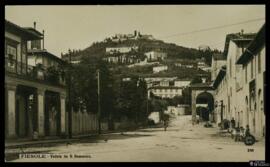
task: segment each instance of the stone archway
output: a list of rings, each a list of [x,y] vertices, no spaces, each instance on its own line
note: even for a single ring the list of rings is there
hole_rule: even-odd
[[[198,111],[198,105],[204,105],[203,107],[201,106],[200,106],[199,110],[200,109],[199,113],[200,117],[201,120],[205,121],[209,121],[209,115],[213,113],[212,112],[214,108],[214,99],[212,94],[206,91],[199,93],[196,97],[196,114],[198,114],[197,109]]]
[[[213,110],[214,106],[214,90],[212,86],[206,85],[205,84],[203,85],[199,84],[201,85],[192,85],[191,88],[192,104],[191,103],[192,113],[192,121],[193,123],[196,122],[196,114],[197,116],[196,110],[197,98],[206,97],[207,105],[211,100],[211,105],[209,109],[207,110]]]

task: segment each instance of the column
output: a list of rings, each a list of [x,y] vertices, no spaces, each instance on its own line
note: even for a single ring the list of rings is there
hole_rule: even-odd
[[[61,92],[60,95],[60,102],[61,108],[60,106],[61,110],[61,119],[60,117],[61,125],[61,133],[62,135],[66,134],[65,127],[65,122],[66,118],[65,120],[66,114],[66,94],[65,92]]]
[[[15,116],[16,112],[16,91],[17,85],[11,84],[10,83],[6,85],[6,104],[6,119],[7,123],[6,124],[7,128],[4,130],[7,130],[6,134],[7,136],[7,138],[11,138],[16,137],[16,130],[15,132],[16,121]]]
[[[194,90],[193,89],[191,94],[192,98],[191,101],[192,99],[192,107],[191,105],[192,109],[192,121],[193,123],[196,122],[196,114],[197,116],[196,111],[196,91]]]
[[[38,88],[37,93],[38,97],[37,97],[38,113],[38,133],[40,137],[44,136],[44,115],[45,117],[44,111],[45,105],[44,100],[45,102],[44,98],[45,100],[45,89]]]

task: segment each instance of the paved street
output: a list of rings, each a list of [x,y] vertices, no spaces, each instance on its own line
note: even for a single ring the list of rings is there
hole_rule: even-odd
[[[92,139],[84,140],[80,143],[64,144],[49,147],[27,148],[21,151],[28,153],[37,151],[43,153],[49,153],[62,155],[73,156],[73,158],[61,158],[53,157],[47,158],[31,159],[31,161],[85,161],[92,162],[97,161],[110,162],[117,161],[132,162],[143,161],[166,162],[170,161],[177,162],[182,162],[225,161],[236,161],[263,160],[265,148],[262,141],[256,143],[252,146],[245,146],[244,143],[234,142],[229,136],[223,137],[219,134],[217,128],[204,128],[202,124],[193,126],[190,122],[191,116],[183,116],[177,118],[171,122],[170,126],[166,132],[161,128],[156,128],[144,129],[131,132],[127,132],[123,134],[117,133],[102,136],[97,140]],[[27,161],[30,159],[17,159],[16,162]],[[17,150],[6,150],[6,152],[11,152]],[[253,152],[248,151],[248,149],[253,149]]]

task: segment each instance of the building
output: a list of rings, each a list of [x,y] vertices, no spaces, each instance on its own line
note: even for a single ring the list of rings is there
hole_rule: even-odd
[[[233,118],[237,121],[235,125],[245,127],[249,125],[251,133],[255,135],[258,138],[265,136],[265,122],[264,99],[265,65],[265,26],[263,26],[257,34],[252,33],[248,34],[240,33],[227,35],[224,51],[226,58],[226,73],[223,68],[218,74],[214,82],[214,85],[216,89],[215,102],[216,102],[215,111],[219,114],[224,114],[221,117],[229,120]],[[218,112],[220,109],[222,113]]]
[[[106,49],[106,53],[110,54],[119,53],[128,53],[132,51],[138,51],[138,46],[125,46],[121,47],[107,47]]]
[[[28,51],[27,43],[32,43],[32,49],[39,47],[43,39],[43,35],[35,29],[35,22],[34,24],[34,28],[24,28],[17,25],[6,20],[5,23],[5,135],[6,139],[16,138],[25,139],[32,139],[36,134],[40,138],[52,136],[61,136],[66,135],[66,119],[65,115],[66,99],[66,90],[64,82],[58,82],[60,76],[56,74],[52,76],[57,80],[51,80],[51,78],[46,77],[47,71],[44,71],[39,68],[29,68],[28,59],[29,52]]]
[[[221,67],[217,75],[213,84],[213,86],[215,89],[214,95],[215,103],[214,101],[215,111],[213,117],[214,122],[219,123],[225,118],[229,118],[228,113],[227,107],[228,101],[227,94],[228,96],[227,85],[227,78],[225,77],[226,75],[226,65],[225,65]]]
[[[197,64],[197,68],[203,69],[201,68],[207,67],[206,63],[203,61],[198,61]]]
[[[172,114],[176,116],[185,115],[187,114],[190,107],[189,105],[181,104],[182,105],[172,106],[167,106],[167,111],[166,109],[165,113],[170,114]]]
[[[265,25],[264,25],[257,34],[255,38],[248,46],[241,55],[241,56],[236,59],[236,64],[242,66],[242,67],[238,72],[240,75],[242,82],[236,85],[239,91],[238,94],[239,99],[245,101],[244,108],[238,110],[235,114],[238,119],[240,126],[249,125],[252,133],[259,137],[265,137],[265,109],[264,105],[265,101],[265,73],[266,69],[265,52]],[[246,111],[242,118],[240,116],[241,112],[246,110]]]
[[[211,81],[212,81],[216,78],[218,73],[222,66],[224,66],[226,63],[226,58],[222,55],[224,54],[215,53],[217,54],[213,54],[212,58],[211,71]]]
[[[152,61],[163,60],[167,58],[167,53],[166,53],[159,51],[149,51],[151,52],[147,52],[145,53],[147,60],[148,61]]]
[[[168,83],[172,82],[176,79],[178,78],[176,77],[145,77],[144,80],[146,81],[147,85],[148,88],[156,86],[161,86],[163,82],[164,83]]]
[[[176,79],[174,82],[174,86],[177,87],[186,87],[190,85],[191,80],[187,78],[185,79]]]
[[[176,96],[182,96],[182,93],[183,87],[166,86],[156,86],[149,88],[148,93],[150,97],[150,93],[151,93],[156,96],[163,98],[172,98]]]
[[[125,64],[132,64],[140,62],[140,61],[137,57],[136,55],[118,54],[120,55],[109,55],[102,59],[108,62],[109,63],[118,64],[116,63]]]
[[[49,52],[45,49],[30,49],[32,50],[28,50],[28,64],[29,66],[33,66],[42,65],[43,68],[47,69],[51,67],[58,67],[63,66],[67,63],[60,58]]]
[[[158,65],[160,66],[153,67],[153,73],[159,73],[159,72],[168,70],[168,66],[166,65]]]

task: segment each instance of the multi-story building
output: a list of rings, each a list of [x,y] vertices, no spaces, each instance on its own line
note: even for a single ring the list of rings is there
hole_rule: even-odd
[[[224,54],[217,53],[215,55],[214,53],[212,57],[211,72],[211,79],[212,81],[216,78],[218,73],[222,66],[224,66],[226,63],[226,58],[222,55]]]
[[[29,68],[28,61],[28,56],[29,54],[27,46],[27,42],[32,43],[33,48],[39,45],[40,41],[43,40],[43,35],[34,28],[24,28],[5,20],[5,135],[7,139],[12,138],[26,138],[28,139],[38,135],[39,139],[46,136],[58,136],[65,135],[66,133],[65,117],[66,95],[65,83],[49,80],[43,73],[48,71],[39,70],[41,68]],[[53,77],[58,78],[58,74]]]
[[[149,51],[151,52],[147,52],[145,53],[147,60],[148,61],[152,61],[163,60],[167,58],[167,53],[166,53],[159,51]]]
[[[153,95],[163,98],[172,98],[176,96],[182,96],[182,93],[183,87],[167,86],[156,86],[149,88],[148,93],[150,96],[150,93],[153,93]]]
[[[166,65],[158,65],[160,66],[153,67],[153,73],[159,73],[159,72],[168,70],[168,66]]]
[[[187,78],[185,79],[176,79],[174,82],[174,86],[177,87],[186,87],[190,85],[191,80]]]
[[[226,73],[223,68],[218,74],[214,83],[215,88],[216,86],[216,94],[215,98],[216,106],[215,110],[218,114],[224,114],[220,116],[229,120],[233,118],[236,120],[237,126],[245,127],[249,125],[251,131],[255,136],[260,137],[264,136],[265,128],[264,94],[265,60],[265,26],[263,26],[257,34],[244,34],[243,32],[238,34],[227,34],[224,52],[226,59]],[[222,113],[218,110],[224,111]]]
[[[239,77],[240,82],[236,83],[236,87],[238,91],[238,100],[244,102],[241,109],[238,103],[239,108],[235,114],[238,121],[241,126],[249,125],[252,133],[259,137],[265,136],[265,112],[264,108],[265,98],[265,72],[266,68],[265,57],[265,24],[263,26],[252,41],[240,56],[236,60],[236,65],[240,65],[241,67],[237,74]],[[242,111],[245,111],[241,117]]]
[[[146,81],[147,85],[148,88],[156,86],[162,86],[162,83],[170,84],[168,83],[175,81],[173,80],[177,79],[177,77],[147,77],[143,79]]]
[[[119,53],[127,53],[132,51],[136,51],[138,50],[138,46],[124,46],[122,47],[107,47],[106,49],[106,53],[110,54]]]

